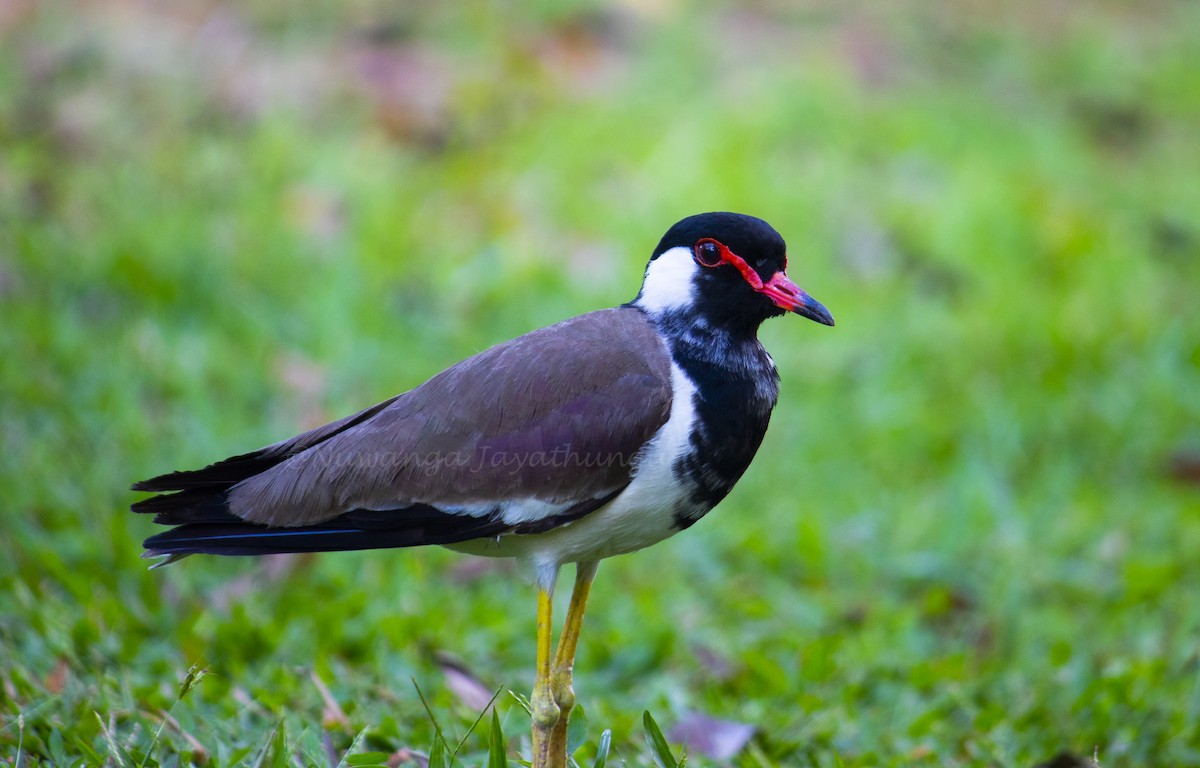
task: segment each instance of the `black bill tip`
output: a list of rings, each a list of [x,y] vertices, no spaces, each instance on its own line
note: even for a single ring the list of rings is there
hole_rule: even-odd
[[[818,301],[810,296],[806,295],[803,301],[795,307],[792,311],[804,317],[824,325],[831,326],[835,326],[835,321],[832,315],[826,307]]]

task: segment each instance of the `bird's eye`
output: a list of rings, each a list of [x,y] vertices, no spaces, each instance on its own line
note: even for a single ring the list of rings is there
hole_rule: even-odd
[[[720,265],[723,260],[720,245],[714,240],[708,239],[704,239],[697,242],[694,248],[695,260],[704,267],[715,267]]]

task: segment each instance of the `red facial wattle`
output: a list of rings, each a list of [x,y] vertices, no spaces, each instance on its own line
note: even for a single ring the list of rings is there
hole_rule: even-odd
[[[746,282],[753,290],[766,296],[779,308],[796,313],[822,324],[833,326],[835,321],[831,314],[820,302],[813,298],[788,278],[784,270],[778,271],[766,281],[743,259],[722,243],[710,238],[706,238],[697,242],[695,249],[697,253],[697,259],[703,266],[712,267],[728,264],[736,268]],[[709,243],[715,245],[720,255],[720,261],[710,262],[700,257],[699,252],[701,246]]]

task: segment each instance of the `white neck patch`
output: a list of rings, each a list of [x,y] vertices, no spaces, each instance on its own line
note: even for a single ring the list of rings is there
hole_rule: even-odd
[[[699,268],[693,258],[692,250],[685,246],[678,246],[665,251],[649,263],[644,279],[640,296],[634,303],[651,314],[659,314],[688,307],[694,303],[694,291],[693,278]]]

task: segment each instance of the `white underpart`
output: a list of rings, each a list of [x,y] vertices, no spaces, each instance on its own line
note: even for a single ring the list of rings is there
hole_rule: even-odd
[[[439,505],[440,510],[448,513],[474,517],[482,517],[492,515],[506,524],[515,526],[525,523],[545,519],[564,512],[572,506],[574,502],[562,503],[554,503],[532,498],[510,500],[491,504],[478,504],[463,506],[451,506]]]
[[[689,489],[676,478],[673,467],[678,457],[689,449],[689,438],[694,415],[694,385],[678,365],[672,364],[672,405],[668,420],[644,446],[635,465],[631,483],[610,503],[574,522],[541,534],[509,536],[450,545],[451,549],[482,555],[516,557],[532,565],[535,579],[543,586],[549,587],[561,564],[573,562],[589,562],[647,547],[675,533],[675,511],[687,503]]]
[[[648,264],[640,296],[634,303],[651,314],[659,314],[688,307],[694,303],[694,289],[693,278],[699,268],[694,260],[692,250],[684,246],[677,246],[662,253]]]

